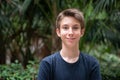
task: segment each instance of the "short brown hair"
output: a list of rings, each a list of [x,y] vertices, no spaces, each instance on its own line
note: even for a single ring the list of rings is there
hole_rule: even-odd
[[[82,29],[85,28],[84,21],[84,17],[82,12],[77,9],[73,9],[75,8],[72,9],[68,9],[64,10],[58,14],[60,15],[57,16],[56,23],[56,28],[59,28],[60,27],[60,23],[63,18],[67,16],[70,17],[68,16],[72,17],[76,18],[75,19],[79,21]]]

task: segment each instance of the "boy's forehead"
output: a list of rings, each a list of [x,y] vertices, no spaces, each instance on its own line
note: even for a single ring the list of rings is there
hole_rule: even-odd
[[[71,22],[71,21],[75,23],[80,24],[79,20],[74,17],[68,16],[64,17],[63,17],[60,22],[60,24],[63,23]]]

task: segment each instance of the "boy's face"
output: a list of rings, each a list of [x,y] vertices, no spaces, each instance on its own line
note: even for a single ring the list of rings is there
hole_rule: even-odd
[[[70,47],[74,46],[73,47],[77,45],[78,45],[80,38],[81,37],[82,37],[84,33],[84,29],[81,29],[81,27],[79,21],[72,17],[65,17],[61,20],[60,24],[60,28],[57,28],[56,31],[57,35],[61,38],[62,42],[62,44],[63,44],[69,47],[72,46]]]

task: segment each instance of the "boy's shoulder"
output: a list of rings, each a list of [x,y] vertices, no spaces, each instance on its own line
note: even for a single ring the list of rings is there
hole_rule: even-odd
[[[52,55],[47,56],[41,60],[49,63],[51,63],[53,60],[54,59],[58,56],[59,52],[55,52],[51,54]]]
[[[96,59],[97,58],[89,54],[85,53],[81,53],[82,58],[86,61],[86,62],[91,63],[99,64],[98,60]]]

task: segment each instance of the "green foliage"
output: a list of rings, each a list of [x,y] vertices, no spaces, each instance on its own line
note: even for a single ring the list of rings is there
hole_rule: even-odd
[[[100,45],[93,45],[95,46],[91,48],[89,45],[85,45],[84,50],[84,51],[89,53],[91,55],[97,58],[98,59],[100,64],[102,77],[103,79],[101,80],[111,80],[115,79],[116,80],[120,80],[120,58],[116,55],[114,55],[118,52],[116,51],[115,50],[113,46],[112,48],[110,44],[102,44]]]
[[[58,48],[59,44],[58,40],[55,35],[55,19],[58,13],[62,10],[68,8],[77,8],[84,12],[86,27],[86,29],[84,37],[81,41],[80,45],[81,49],[85,50],[99,59],[101,66],[101,72],[104,80],[110,80],[114,78],[120,77],[120,72],[119,68],[120,66],[119,58],[114,54],[118,54],[114,51],[120,48],[120,26],[119,28],[120,22],[120,0],[83,0],[85,1],[79,0],[1,0],[0,11],[0,38],[1,36],[0,43],[0,47],[1,45],[0,52],[0,60],[4,60],[5,63],[5,54],[8,47],[11,51],[11,53],[16,52],[14,53],[21,52],[17,54],[22,54],[22,57],[25,64],[29,60],[33,57],[32,53],[29,48],[31,39],[35,39],[33,38],[39,36],[43,38],[45,38],[50,35],[51,40],[47,45],[49,46],[48,44],[52,44],[52,47],[51,46],[49,47],[54,49]],[[23,69],[22,65],[20,63],[16,62],[9,65],[0,65],[0,77],[10,80],[18,79],[22,80],[27,79],[34,79],[36,74],[37,70],[33,65],[36,63],[32,62],[31,61],[29,65],[27,65],[27,69]],[[98,46],[94,44],[99,43],[101,42],[112,45],[107,46],[103,44]],[[26,48],[26,51],[29,51],[24,53],[22,48]],[[17,45],[14,46],[9,46],[13,43]],[[90,43],[88,47],[86,43]],[[86,45],[84,49],[84,44]],[[115,47],[110,47],[113,46]]]
[[[19,64],[17,60],[16,62],[9,65],[0,65],[0,79],[7,80],[36,80],[38,68],[38,63],[35,63],[35,61],[33,62],[34,61],[29,61],[29,64],[28,64],[26,69],[24,69],[20,63]]]

